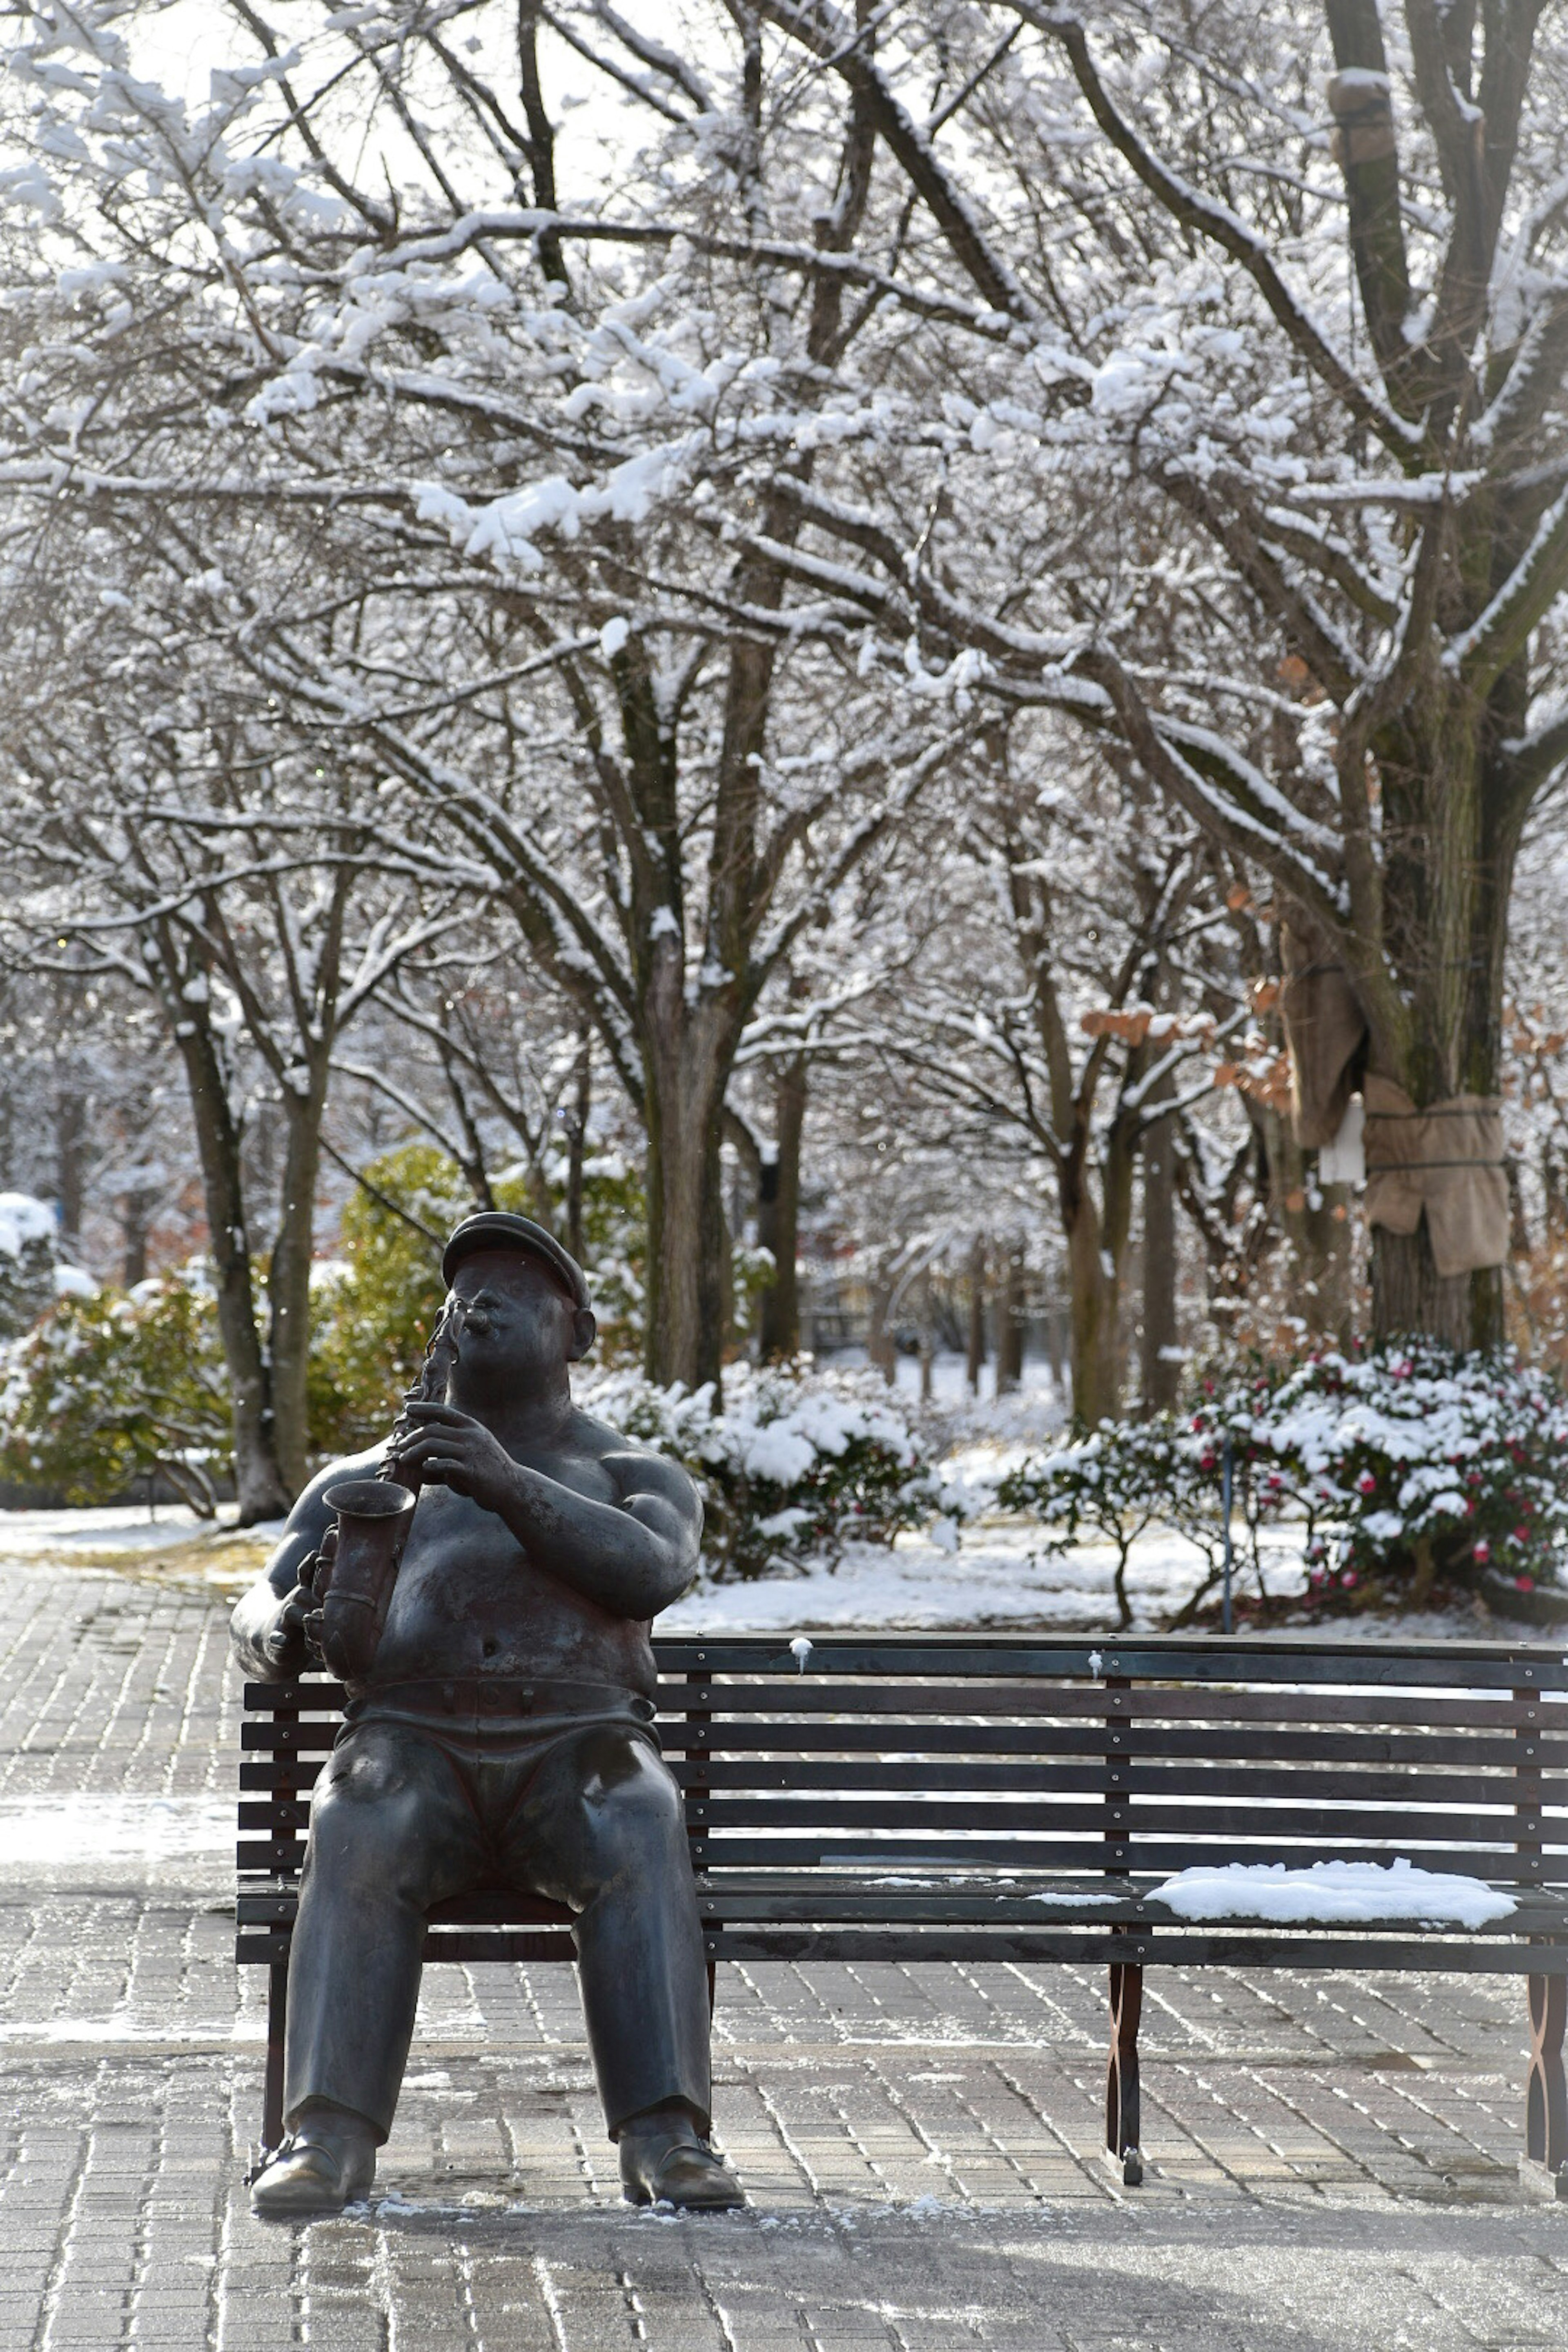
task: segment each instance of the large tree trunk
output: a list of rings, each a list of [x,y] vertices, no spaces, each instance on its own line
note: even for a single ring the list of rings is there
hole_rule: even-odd
[[[1517,666],[1499,678],[1484,705],[1467,699],[1435,665],[1426,688],[1376,740],[1390,839],[1385,935],[1388,962],[1402,985],[1392,1009],[1386,994],[1371,1007],[1371,1068],[1396,1080],[1419,1109],[1459,1094],[1495,1096],[1500,1091],[1508,907],[1527,798],[1503,743],[1524,731],[1526,688]],[[1498,1346],[1503,1339],[1503,1269],[1492,1266],[1446,1279],[1436,1274],[1425,1218],[1413,1237],[1373,1227],[1373,1336],[1381,1341],[1408,1333],[1434,1337],[1461,1350]]]
[[[647,1294],[645,1362],[648,1377],[663,1384],[721,1384],[725,1317],[727,1233],[723,1207],[721,1149],[724,1089],[735,1045],[733,1032],[711,1000],[692,1011],[684,1002],[680,957],[676,941],[660,941],[662,953],[647,996],[645,1097],[647,1146]]]
[[[285,1516],[294,1498],[277,1457],[269,1375],[257,1327],[252,1293],[252,1264],[245,1218],[240,1139],[231,1113],[215,1042],[205,1024],[184,1020],[177,1040],[186,1073],[201,1167],[214,1269],[216,1311],[231,1393],[235,1475],[240,1526]]]
[[[757,1240],[773,1255],[775,1270],[761,1298],[760,1350],[763,1360],[784,1360],[797,1355],[800,1346],[797,1260],[801,1148],[807,1088],[805,1058],[798,1055],[783,1066],[775,1089],[776,1141],[771,1160],[764,1152],[760,1173]]]
[[[1443,1278],[1435,1266],[1426,1220],[1412,1235],[1402,1235],[1379,1225],[1372,1228],[1373,1334],[1380,1342],[1413,1335],[1434,1338],[1459,1351],[1494,1343],[1493,1330],[1501,1325],[1501,1270]]]
[[[1169,1410],[1175,1402],[1180,1375],[1176,1291],[1176,1228],[1173,1139],[1168,1118],[1145,1129],[1142,1149],[1143,1213],[1142,1326],[1141,1339],[1142,1404],[1146,1414]]]

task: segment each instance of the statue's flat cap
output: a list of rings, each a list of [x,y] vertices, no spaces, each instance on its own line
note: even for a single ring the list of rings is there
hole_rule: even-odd
[[[468,1257],[481,1251],[511,1251],[529,1254],[545,1261],[580,1309],[590,1305],[587,1281],[579,1264],[545,1227],[522,1214],[489,1210],[473,1215],[461,1222],[447,1240],[442,1261],[442,1276],[449,1288],[458,1267]]]

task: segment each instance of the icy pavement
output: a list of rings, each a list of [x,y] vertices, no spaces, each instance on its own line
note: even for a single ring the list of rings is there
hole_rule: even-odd
[[[197,1587],[13,1558],[0,1589],[0,2352],[279,2352],[300,2344],[382,2352],[1520,2352],[1568,2338],[1568,2209],[1531,2200],[1518,2179],[1525,2039],[1521,1987],[1510,1980],[1161,1970],[1148,1978],[1144,2041],[1147,2185],[1129,2193],[1100,2158],[1105,2013],[1099,1972],[1068,1968],[733,1967],[721,1975],[716,2027],[717,2123],[751,2194],[743,2214],[686,2220],[621,2206],[567,1969],[441,1967],[429,1971],[403,2105],[370,2207],[293,2231],[253,2221],[240,2179],[259,2112],[264,1971],[233,1969],[227,1822],[239,1717],[219,1606]]]

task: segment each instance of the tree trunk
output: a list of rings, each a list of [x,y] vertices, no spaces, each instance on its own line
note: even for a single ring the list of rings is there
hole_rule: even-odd
[[[576,1067],[574,1100],[568,1125],[568,1171],[565,1202],[566,1248],[574,1257],[581,1261],[583,1252],[584,1173],[587,1132],[592,1099],[592,1036],[584,1033],[580,1045]]]
[[[121,1222],[122,1236],[122,1284],[128,1291],[146,1279],[148,1267],[148,1244],[151,1222],[157,1207],[158,1196],[155,1192],[132,1190],[123,1196],[121,1206]]]
[[[84,1212],[87,1134],[87,1101],[79,1087],[72,1080],[66,1080],[57,1100],[58,1187],[62,1240],[74,1247],[79,1241]]]
[[[885,1276],[878,1276],[871,1284],[868,1339],[868,1352],[871,1364],[881,1371],[889,1387],[896,1383],[896,1347],[889,1321],[893,1298],[893,1285]]]
[[[1497,1320],[1500,1324],[1501,1289],[1500,1270],[1489,1270],[1490,1283],[1483,1274],[1440,1277],[1434,1263],[1425,1218],[1413,1235],[1402,1235],[1378,1225],[1372,1229],[1373,1322],[1374,1338],[1382,1343],[1412,1334],[1433,1338],[1460,1351],[1491,1343],[1489,1290],[1496,1289]]]
[[[972,1245],[969,1274],[966,1361],[966,1377],[970,1393],[978,1396],[981,1372],[985,1360],[985,1334],[984,1326],[986,1246],[984,1235],[977,1234]]]
[[[1145,1414],[1167,1411],[1174,1405],[1180,1377],[1176,1291],[1176,1229],[1173,1139],[1169,1118],[1145,1129],[1142,1140],[1143,1245],[1142,1327],[1141,1343],[1142,1406]]]
[[[186,1019],[177,1041],[185,1068],[201,1166],[214,1270],[216,1312],[231,1392],[235,1473],[240,1526],[285,1516],[293,1498],[277,1459],[268,1367],[264,1359],[254,1312],[251,1258],[245,1219],[240,1139],[225,1088],[216,1043],[205,1025]]]
[[[1072,1417],[1076,1427],[1089,1431],[1117,1413],[1120,1398],[1118,1337],[1121,1280],[1114,1262],[1101,1244],[1101,1224],[1089,1202],[1085,1198],[1068,1227],[1067,1238],[1071,1292],[1071,1358]]]
[[[679,1381],[689,1389],[721,1381],[727,1247],[721,1152],[723,1088],[731,1056],[710,1024],[667,1003],[649,1008],[654,1047],[645,1062],[647,1149],[647,1296],[645,1364],[649,1378],[666,1386]]]
[[[995,1384],[997,1396],[1016,1391],[1021,1386],[1024,1351],[1024,1311],[1023,1252],[1013,1246],[1005,1255],[1002,1287],[998,1303]]]
[[[1300,1321],[1310,1338],[1347,1345],[1352,1334],[1352,1263],[1349,1187],[1321,1185],[1312,1155],[1296,1141],[1288,1118],[1268,1108],[1259,1118],[1268,1171],[1271,1211],[1288,1254],[1286,1278],[1287,1309]]]
[[[763,1360],[784,1360],[799,1353],[800,1342],[797,1263],[801,1147],[806,1098],[806,1065],[803,1055],[785,1063],[778,1076],[775,1096],[776,1144],[771,1159],[764,1153],[759,1178],[758,1243],[773,1255],[775,1271],[761,1299],[760,1345]]]
[[[289,1493],[297,1494],[309,1480],[310,1454],[308,1405],[310,1272],[313,1255],[313,1223],[324,1087],[324,1072],[307,1097],[284,1096],[286,1136],[282,1192],[268,1274],[269,1356],[276,1460]]]

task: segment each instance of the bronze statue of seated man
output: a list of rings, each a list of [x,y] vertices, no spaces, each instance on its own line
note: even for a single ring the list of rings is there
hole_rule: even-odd
[[[526,1888],[574,1910],[581,1992],[600,2095],[628,2199],[719,2209],[742,2202],[740,2185],[710,2147],[710,2020],[705,1962],[680,1797],[655,1733],[650,1621],[689,1586],[698,1567],[701,1502],[682,1469],[575,1409],[568,1368],[592,1346],[595,1328],[581,1268],[543,1228],[522,1217],[488,1212],[459,1225],[447,1247],[446,1400],[408,1404],[390,1452],[331,1465],[301,1496],[267,1572],[236,1609],[232,1639],[247,1673],[284,1679],[307,1667],[313,1565],[335,1517],[326,1490],[386,1465],[419,1491],[380,1638],[363,1680],[351,1681],[342,1732],[316,1787],[289,1969],[283,2145],[256,2181],[254,2205],[264,2215],[332,2211],[367,2192],[393,2119],[415,2021],[426,1911],[433,1904],[480,1887]]]

